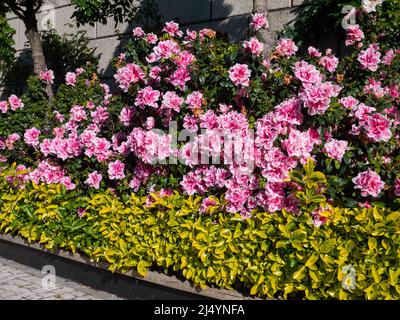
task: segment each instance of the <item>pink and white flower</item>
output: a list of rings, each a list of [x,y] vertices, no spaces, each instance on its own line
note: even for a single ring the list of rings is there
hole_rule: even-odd
[[[159,99],[160,95],[160,91],[156,90],[153,90],[153,88],[149,86],[148,86],[143,89],[139,90],[135,101],[135,105],[141,107],[139,108],[144,108],[145,106],[149,106],[154,108],[158,108],[158,106],[157,102]]]
[[[109,179],[114,180],[121,180],[125,178],[124,170],[125,168],[125,164],[118,160],[109,163],[108,167],[108,171]]]
[[[283,57],[290,57],[294,55],[295,55],[298,50],[298,48],[292,39],[284,38],[279,40],[275,50],[277,54]]]
[[[361,51],[359,55],[358,56],[358,60],[364,68],[374,72],[377,71],[379,64],[381,61],[380,56],[381,58],[381,53],[379,52],[379,48],[376,44],[372,44],[365,50]]]
[[[48,84],[53,84],[54,76],[54,74],[52,70],[47,70],[45,71],[40,71],[40,75],[39,78],[43,81],[44,81]]]
[[[256,56],[260,56],[263,52],[264,46],[256,37],[252,37],[249,41],[245,41],[243,44],[243,47],[248,51],[252,53],[252,54]]]
[[[72,72],[68,72],[65,77],[65,79],[66,85],[73,86],[75,86],[77,81],[77,76],[76,74]]]
[[[24,134],[24,139],[25,143],[31,146],[35,147],[39,145],[39,137],[41,133],[41,131],[35,128],[31,128],[31,129],[26,130]]]
[[[89,174],[87,180],[84,182],[91,187],[96,188],[94,189],[98,189],[100,188],[100,184],[102,179],[102,175],[100,174],[96,171],[93,172]]]
[[[171,36],[173,37],[175,36],[180,37],[184,34],[183,33],[179,28],[179,24],[173,21],[172,21],[165,23],[165,26],[162,31],[167,33]]]
[[[252,20],[250,23],[250,28],[251,28],[255,31],[257,31],[263,28],[267,29],[269,26],[267,18],[265,13],[256,13],[252,15]]]
[[[10,106],[12,111],[16,111],[18,109],[22,109],[24,106],[24,104],[20,98],[19,98],[15,95],[11,95],[8,100],[8,102]]]
[[[249,86],[251,71],[246,64],[237,64],[229,69],[229,77],[232,82],[237,86],[241,85],[246,87]]]
[[[370,169],[366,171],[362,172],[357,175],[357,177],[353,178],[352,181],[355,185],[355,189],[360,189],[361,191],[361,195],[364,197],[371,196],[375,198],[377,198],[381,192],[384,187],[384,182],[383,182],[378,174]]]
[[[127,64],[126,66],[121,68],[117,70],[117,72],[114,76],[119,85],[119,86],[124,92],[128,91],[130,86],[144,79],[145,75],[141,67],[135,64]]]
[[[348,142],[343,140],[330,139],[324,146],[324,150],[330,158],[340,161],[341,161],[345,153],[348,149]]]

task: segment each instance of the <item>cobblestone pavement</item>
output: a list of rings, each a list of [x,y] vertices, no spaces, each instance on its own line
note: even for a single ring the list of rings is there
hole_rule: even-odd
[[[42,281],[46,274],[41,273],[41,271],[4,258],[0,256],[0,300],[120,300],[121,298],[112,294],[94,289],[72,281],[57,276],[55,282],[55,288],[51,288],[47,289],[42,287]]]

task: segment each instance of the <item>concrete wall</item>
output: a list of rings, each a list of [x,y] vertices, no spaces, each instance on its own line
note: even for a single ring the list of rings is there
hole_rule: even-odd
[[[207,27],[226,32],[236,41],[242,39],[245,35],[250,16],[254,9],[254,0],[155,0],[159,7],[159,12],[165,21],[176,20],[184,27],[196,30]],[[114,23],[110,18],[109,24],[104,25],[97,23],[93,26],[85,26],[81,29],[87,30],[87,36],[91,39],[90,45],[96,48],[96,53],[101,53],[100,66],[100,72],[106,77],[112,76],[112,70],[109,64],[110,59],[118,53],[119,42],[117,33],[129,33],[133,27],[126,24],[118,25],[116,29]],[[47,0],[38,16],[39,26],[42,31],[48,20],[52,20],[52,24],[60,34],[76,32],[76,27],[72,28],[66,25],[75,23],[71,20],[73,9],[69,0]],[[286,23],[293,19],[292,8],[301,4],[304,0],[264,0],[268,12],[271,29],[268,43],[274,39],[274,32],[281,29]],[[15,15],[8,15],[10,25],[16,29],[15,41],[18,52],[27,48],[27,41],[24,33],[25,29],[23,24]]]

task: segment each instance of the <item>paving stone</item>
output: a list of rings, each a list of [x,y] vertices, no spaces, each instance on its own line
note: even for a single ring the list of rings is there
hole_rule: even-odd
[[[88,287],[76,282],[57,276],[55,289],[48,289],[42,288],[42,279],[44,275],[40,271],[7,259],[0,257],[0,300],[87,300],[120,300],[121,298],[115,295],[99,290]]]

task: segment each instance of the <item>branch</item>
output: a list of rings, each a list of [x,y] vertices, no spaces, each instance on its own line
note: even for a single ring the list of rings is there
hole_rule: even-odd
[[[13,13],[16,14],[22,21],[25,17],[25,13],[27,13],[20,7],[17,4],[14,0],[8,0],[6,3]]]
[[[34,8],[34,11],[35,13],[39,11],[39,10],[43,4],[44,1],[42,0],[38,0],[37,4]]]

